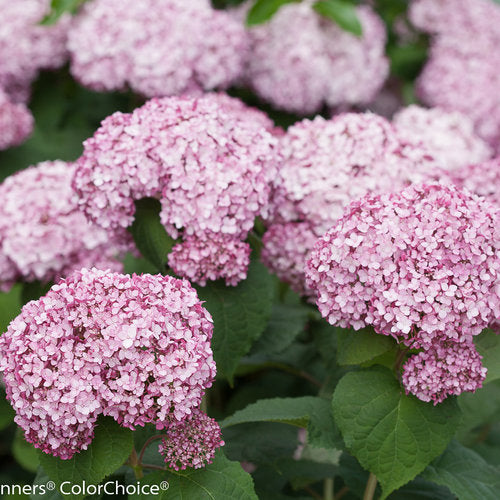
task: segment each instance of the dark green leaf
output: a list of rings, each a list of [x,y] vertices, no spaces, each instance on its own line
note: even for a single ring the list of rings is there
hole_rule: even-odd
[[[251,476],[243,470],[239,463],[229,461],[220,450],[216,454],[213,463],[203,468],[195,470],[191,469],[183,471],[155,472],[146,476],[141,480],[142,484],[161,485],[163,481],[168,481],[169,489],[160,490],[158,495],[130,495],[129,500],[144,500],[148,498],[160,500],[250,500],[258,500],[254,490],[253,482]]]
[[[17,462],[21,465],[26,469],[32,472],[36,472],[38,468],[39,464],[38,452],[31,444],[26,442],[23,431],[21,429],[17,428],[15,437],[13,442],[12,449],[12,453]]]
[[[320,15],[333,21],[345,31],[352,33],[357,36],[362,36],[362,26],[357,15],[356,6],[344,0],[320,0],[313,5],[313,7]]]
[[[63,481],[68,481],[72,484],[81,484],[85,481],[90,484],[98,484],[107,476],[111,474],[124,464],[133,449],[133,434],[131,430],[122,427],[111,418],[105,417],[98,420],[93,441],[85,451],[75,454],[71,460],[62,460],[39,451],[40,464],[46,472],[49,478],[59,486]],[[76,499],[84,496],[71,495],[64,497]]]
[[[11,321],[20,313],[22,304],[21,303],[21,285],[16,283],[9,292],[0,293],[0,334],[6,331],[7,328]]]
[[[322,398],[309,396],[294,398],[276,398],[260,400],[236,412],[221,423],[221,427],[225,428],[237,424],[253,422],[280,422],[308,428],[308,442],[313,446],[323,448],[335,448],[341,445],[341,441],[333,421],[328,400]]]
[[[45,472],[42,467],[38,467],[38,471],[33,483],[34,490],[30,497],[31,500],[60,500],[64,497],[59,493],[58,488],[51,490],[47,489],[47,484],[50,480]]]
[[[159,201],[153,198],[145,198],[135,202],[136,209],[134,221],[129,229],[134,239],[136,245],[141,254],[151,262],[156,267],[157,271],[163,273],[166,268],[167,256],[176,242],[167,233],[160,220],[160,215],[161,206]]]
[[[397,381],[389,370],[380,367],[346,374],[340,381],[335,391],[332,402],[335,421],[342,433],[346,446],[360,462],[362,466],[374,473],[381,484],[384,498],[396,489],[405,484],[421,472],[430,461],[441,453],[453,436],[460,421],[460,411],[455,400],[450,397],[438,406],[423,402],[412,396],[406,396]]]
[[[261,263],[253,261],[249,267],[247,279],[241,282],[235,287],[227,287],[222,281],[212,282],[205,287],[199,287],[198,292],[200,299],[206,301],[205,306],[212,315],[214,323],[214,332],[212,343],[218,374],[226,378],[232,383],[234,373],[242,356],[248,353],[254,343],[263,332],[266,326],[271,312],[272,302],[272,279],[266,268]]]
[[[25,304],[33,300],[37,300],[48,292],[52,286],[51,283],[42,283],[38,281],[22,283],[21,300],[23,304]]]
[[[57,22],[57,21],[63,14],[67,12],[73,14],[77,12],[78,8],[87,0],[51,0],[51,9],[49,13],[43,19],[40,24],[45,25],[51,25]]]
[[[396,346],[395,340],[388,336],[376,334],[373,329],[368,327],[357,331],[337,328],[338,339],[337,346],[338,351],[337,360],[340,365],[350,365],[361,364],[370,360],[392,349]]]
[[[291,3],[296,3],[301,0],[256,0],[256,1],[248,13],[246,22],[248,26],[257,25],[269,21],[272,17],[283,5]]]
[[[482,363],[488,370],[485,383],[491,382],[500,378],[500,335],[497,334],[492,330],[487,329],[474,339],[477,350],[483,357]]]
[[[426,45],[422,43],[413,43],[405,45],[393,45],[388,50],[388,54],[391,64],[391,73],[399,78],[404,80],[413,81],[420,72],[424,64],[427,60],[428,54],[428,49]]]
[[[6,396],[4,390],[0,388],[0,430],[5,428],[12,423],[13,419],[14,419],[15,413],[12,407],[8,401],[7,402]]]
[[[461,445],[456,441],[452,441],[444,453],[427,467],[421,477],[447,487],[461,500],[498,500],[500,489],[500,469],[490,465],[479,455],[473,451]]]

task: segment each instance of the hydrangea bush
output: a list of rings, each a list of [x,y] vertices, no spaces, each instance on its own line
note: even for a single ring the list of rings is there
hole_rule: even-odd
[[[125,0],[0,0],[0,322],[0,494],[6,498],[85,500],[103,498],[210,500],[410,500],[497,500],[500,489],[500,179],[498,53],[500,5],[497,0]]]

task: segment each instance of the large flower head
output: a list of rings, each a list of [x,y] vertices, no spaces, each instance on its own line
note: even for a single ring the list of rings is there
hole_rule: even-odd
[[[95,424],[99,415],[112,416],[120,425],[131,428],[153,422],[160,430],[189,417],[199,405],[205,389],[210,386],[215,375],[215,367],[210,346],[213,325],[209,314],[198,299],[196,292],[187,281],[159,275],[123,275],[106,271],[82,269],[56,285],[43,297],[24,306],[20,315],[11,322],[6,333],[0,339],[0,369],[3,373],[8,398],[16,412],[15,422],[25,431],[26,439],[45,452],[66,459],[86,448],[92,439]]]
[[[70,33],[68,46],[71,53],[71,72],[83,84],[97,90],[125,89],[128,85],[137,92],[149,97],[177,95],[186,92],[228,87],[240,75],[247,48],[247,39],[243,28],[225,12],[213,10],[208,0],[94,0],[85,5]]]
[[[54,161],[41,163],[10,176],[0,185],[0,254],[1,286],[6,289],[16,279],[28,281],[38,280],[48,282],[86,266],[90,267],[95,266],[105,269],[122,270],[122,265],[119,259],[127,247],[127,237],[122,233],[119,239],[117,233],[110,234],[102,228],[90,222],[78,207],[77,198],[70,185],[75,171],[74,165],[61,161]]]
[[[247,65],[245,80],[258,95],[278,108],[299,113],[314,113],[324,105],[333,106],[368,103],[381,88],[388,73],[388,63],[384,51],[386,36],[383,23],[368,6],[356,7],[363,32],[361,37],[348,33],[331,21],[323,18],[314,11],[310,1],[285,5],[264,25],[250,28],[251,51]]]
[[[35,79],[40,69],[60,67],[66,59],[66,39],[70,21],[67,15],[63,16],[55,25],[49,26],[40,25],[40,22],[50,10],[50,0],[26,0],[20,1],[0,0],[0,11],[2,15],[2,21],[0,27],[0,85],[16,101],[26,101],[29,95],[29,88],[31,81]]]
[[[316,293],[316,302],[321,313],[331,324],[358,329],[371,324],[378,334],[391,335],[409,348],[423,349],[422,353],[410,359],[403,380],[408,390],[422,399],[438,402],[448,395],[478,388],[485,376],[478,353],[464,354],[474,350],[471,339],[499,317],[500,311],[500,210],[481,198],[450,186],[426,184],[410,187],[398,193],[366,197],[351,204],[340,221],[317,242],[306,265],[308,284]],[[470,359],[471,365],[467,369],[461,360]]]
[[[431,106],[438,106],[446,110],[455,110],[464,113],[473,121],[477,134],[490,143],[498,154],[500,150],[500,76],[498,70],[500,59],[497,48],[500,43],[500,34],[497,27],[500,23],[500,6],[488,0],[473,0],[445,1],[436,11],[434,2],[423,0],[416,3],[411,12],[414,22],[421,27],[429,22],[429,31],[436,33],[432,41],[429,60],[417,82],[417,91],[423,102]],[[423,15],[427,10],[432,19],[426,21],[427,17]]]
[[[0,88],[0,150],[6,149],[10,147],[15,146],[23,142],[30,134],[33,128],[33,117],[24,104],[12,102],[8,95]]]
[[[281,228],[270,229],[264,237],[263,259],[283,279],[293,284],[297,291],[303,291],[300,281],[305,282],[303,271],[306,256],[314,241],[311,231],[319,237],[341,216],[346,205],[368,193],[378,193],[398,190],[412,183],[439,176],[441,172],[438,162],[420,145],[409,142],[400,136],[386,119],[370,113],[361,114],[347,113],[328,120],[318,117],[311,121],[305,120],[291,127],[281,141],[282,165],[274,199],[273,224],[279,224]],[[294,238],[286,244],[283,238]],[[291,246],[295,247],[294,252],[289,251]]]
[[[271,181],[277,176],[276,139],[264,125],[265,121],[254,111],[244,112],[240,105],[232,105],[231,98],[214,94],[198,98],[176,97],[151,100],[131,114],[116,113],[106,119],[93,137],[85,142],[83,156],[79,159],[73,187],[79,192],[81,205],[87,214],[103,227],[120,228],[129,226],[133,222],[135,207],[133,201],[145,197],[157,197],[161,203],[161,221],[172,238],[190,238],[191,249],[198,239],[203,247],[206,235],[210,233],[212,241],[243,241],[252,227],[256,216],[268,214]],[[220,256],[217,250],[197,253],[205,259],[209,253]]]
[[[350,204],[346,209],[344,216],[316,243],[306,267],[308,283],[316,291],[317,303],[321,313],[330,323],[357,328],[372,324],[378,333],[393,336],[409,346],[421,346],[432,343],[436,337],[464,341],[481,332],[500,312],[499,282],[500,274],[499,245],[499,209],[466,191],[439,184],[423,185],[408,187],[401,192],[376,196],[367,196]]]
[[[428,151],[448,170],[453,170],[464,166],[481,162],[490,158],[492,154],[491,147],[474,133],[474,124],[467,116],[457,111],[447,111],[437,108],[426,109],[412,104],[398,112],[393,119],[393,123],[398,132],[409,141],[421,142]]]

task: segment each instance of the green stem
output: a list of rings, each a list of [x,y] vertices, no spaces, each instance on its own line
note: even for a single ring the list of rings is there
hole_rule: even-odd
[[[377,480],[376,476],[372,473],[370,473],[366,486],[363,497],[363,500],[373,500],[373,499],[377,484]]]
[[[139,459],[136,451],[134,447],[129,458],[129,465],[133,468],[136,479],[140,479],[143,478],[143,473],[142,466]]]
[[[334,479],[332,478],[327,478],[325,479],[324,480],[324,487],[323,491],[324,495],[324,500],[334,500]]]
[[[141,450],[139,456],[137,460],[137,464],[140,466],[143,466],[142,461],[146,450],[149,445],[156,440],[163,439],[161,438],[165,438],[168,436],[165,434],[160,434],[151,437],[146,441]],[[135,449],[134,452],[132,453],[135,453]]]

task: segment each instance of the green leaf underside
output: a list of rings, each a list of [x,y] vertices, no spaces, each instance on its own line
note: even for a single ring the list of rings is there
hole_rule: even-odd
[[[244,423],[257,422],[279,422],[302,427],[308,427],[308,441],[312,446],[329,449],[342,446],[341,439],[334,424],[328,400],[319,397],[309,396],[295,398],[279,398],[263,399],[249,405],[245,408],[236,412],[221,423],[222,428]]]
[[[500,468],[491,466],[477,453],[463,446],[454,440],[449,445],[443,454],[429,465],[422,474],[423,478],[447,487],[461,500],[498,500],[500,489]]]
[[[487,329],[474,339],[477,350],[483,358],[482,363],[488,370],[486,379],[484,383],[492,382],[492,381],[500,379],[500,335],[496,334],[493,330]]]
[[[252,261],[249,267],[247,278],[235,287],[226,287],[223,281],[211,282],[205,287],[198,287],[198,294],[201,300],[205,301],[204,305],[212,315],[214,323],[214,332],[212,340],[212,348],[217,366],[218,375],[226,378],[232,383],[234,374],[241,358],[250,351],[253,344],[260,336],[266,327],[271,312],[272,302],[272,279],[266,268],[260,262]]]
[[[314,10],[322,16],[331,20],[344,30],[358,36],[362,36],[362,26],[357,15],[356,6],[343,0],[320,0],[313,5]]]
[[[391,337],[377,334],[370,328],[365,328],[357,331],[338,329],[338,361],[339,365],[348,365],[361,364],[389,351],[396,346],[396,342]]]
[[[153,198],[144,198],[135,202],[136,209],[134,221],[129,229],[134,239],[136,245],[141,254],[153,264],[159,272],[163,273],[166,269],[167,257],[176,241],[168,235],[160,220],[161,205],[159,201]]]
[[[244,471],[239,463],[229,461],[219,449],[212,464],[208,465],[204,468],[193,470],[161,472],[155,472],[147,475],[140,482],[144,484],[159,484],[163,481],[168,481],[169,486],[167,490],[161,492],[157,495],[130,495],[129,500],[136,500],[149,498],[160,500],[249,500],[258,500],[254,490],[253,480],[250,475]]]
[[[391,372],[384,368],[378,367],[370,369],[346,374],[340,381],[335,391],[332,402],[335,421],[340,429],[347,447],[356,457],[363,467],[374,473],[382,486],[383,493],[382,498],[386,498],[391,492],[410,481],[443,451],[453,436],[460,420],[460,411],[455,399],[449,398],[439,405],[434,406],[430,403],[425,403],[412,396],[406,396]]]
[[[246,22],[247,26],[251,26],[261,24],[269,21],[272,17],[283,5],[291,3],[296,3],[301,1],[299,0],[257,0],[252,7],[248,12]]]
[[[58,485],[67,480],[72,484],[81,484],[84,480],[89,484],[99,484],[104,478],[117,470],[128,459],[133,447],[133,435],[132,431],[121,426],[110,417],[99,418],[96,426],[94,438],[88,449],[76,454],[69,460],[63,460],[44,453],[39,452],[40,465],[42,466],[49,478]],[[64,496],[69,499],[80,499],[83,495]]]

